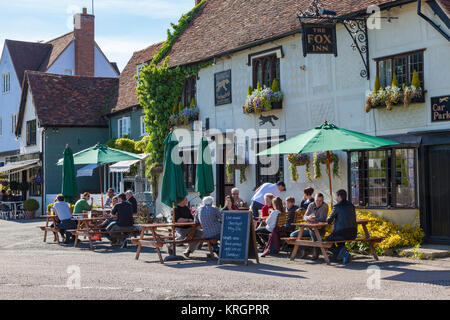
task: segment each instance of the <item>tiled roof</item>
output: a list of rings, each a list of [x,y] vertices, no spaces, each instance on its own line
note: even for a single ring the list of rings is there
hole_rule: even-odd
[[[15,134],[20,135],[23,116],[25,109],[28,88],[30,88],[39,124],[44,127],[61,126],[90,127],[106,127],[107,123],[104,117],[116,103],[117,99],[118,85],[119,80],[115,78],[87,77],[81,76],[73,76],[50,74],[41,72],[27,71],[25,74],[25,80],[20,105],[17,129]]]
[[[56,60],[60,55],[74,39],[74,32],[70,32],[66,34],[54,39],[47,42],[47,44],[53,45],[52,46],[52,50],[46,61],[44,61],[40,69],[40,71],[47,71],[47,70]]]
[[[191,23],[179,37],[167,55],[170,56],[170,65],[173,66],[202,61],[248,45],[255,44],[259,41],[276,38],[290,33],[299,32],[300,26],[297,16],[299,10],[306,11],[310,4],[310,0],[207,0]],[[369,5],[378,5],[399,2],[405,3],[412,1],[392,0],[321,0],[323,7],[334,11],[339,15],[343,15],[366,10]]]
[[[449,16],[450,14],[450,0],[438,0],[439,3],[446,12]]]
[[[161,47],[162,43],[158,43],[150,46],[145,49],[138,51],[134,52],[132,56],[125,67],[120,75],[119,80],[119,94],[117,104],[114,109],[114,112],[120,111],[128,108],[134,106],[138,105],[137,95],[136,91],[137,87],[137,82],[134,77],[137,72],[137,65],[148,62],[152,59],[157,50]]]
[[[15,71],[21,85],[22,83],[25,70],[39,70],[43,60],[47,58],[53,47],[49,44],[40,43],[34,42],[29,42],[10,40],[5,40],[5,45],[8,49],[10,54]]]

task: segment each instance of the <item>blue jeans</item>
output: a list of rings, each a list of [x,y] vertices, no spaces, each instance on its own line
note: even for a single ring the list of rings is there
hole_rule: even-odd
[[[252,201],[251,204],[251,208],[254,219],[258,219],[259,217],[259,210],[261,210],[264,205],[256,201]]]
[[[67,239],[71,237],[73,235],[69,232],[65,231],[66,230],[78,229],[77,228],[77,223],[75,220],[69,219],[65,219],[67,220],[63,220],[58,224],[58,228],[62,229],[64,230],[66,238]]]

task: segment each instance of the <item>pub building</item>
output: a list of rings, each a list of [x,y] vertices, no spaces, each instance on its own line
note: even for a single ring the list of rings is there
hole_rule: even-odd
[[[187,65],[211,61],[210,65],[201,69],[196,77],[187,79],[184,95],[195,97],[203,130],[215,128],[215,132],[206,136],[215,139],[226,131],[276,129],[278,133],[263,137],[248,133],[243,142],[236,137],[227,140],[237,152],[247,157],[321,124],[326,120],[340,127],[394,140],[401,144],[375,150],[337,151],[339,176],[332,178],[333,190],[346,189],[358,210],[366,210],[401,225],[420,223],[426,234],[426,241],[436,243],[450,243],[450,104],[450,28],[450,7],[448,1],[360,1],[351,5],[344,1],[264,1],[252,0],[233,2],[233,6],[222,0],[207,0],[194,19],[180,35],[167,54],[170,58],[170,66]],[[325,202],[330,202],[326,167],[321,164],[322,178],[307,181],[304,165],[297,167],[299,177],[295,182],[291,175],[287,156],[274,156],[281,160],[278,170],[267,175],[265,170],[272,158],[258,157],[241,171],[237,168],[231,176],[225,164],[214,164],[216,205],[223,205],[225,196],[234,187],[240,188],[240,197],[249,203],[255,189],[263,183],[284,180],[288,189],[281,197],[293,196],[300,203],[304,187],[311,185],[325,196]],[[249,86],[256,90],[258,83],[271,88],[276,78],[283,96],[281,102],[272,102],[272,109],[261,113],[243,113]],[[385,98],[367,108],[367,97],[373,94],[376,81],[379,94],[396,79],[401,96],[385,105]],[[191,204],[200,201],[194,191],[196,165],[187,163],[183,165]],[[181,144],[182,152],[196,158],[197,144]],[[168,210],[157,198],[157,211]],[[378,11],[369,5],[379,5],[378,19],[369,14]],[[406,90],[413,95],[411,100],[402,100]],[[309,169],[313,177],[313,157],[311,153]],[[420,84],[416,91],[408,91],[418,80]],[[222,150],[215,148],[212,153],[217,156]],[[184,127],[191,130],[196,127],[195,123]]]

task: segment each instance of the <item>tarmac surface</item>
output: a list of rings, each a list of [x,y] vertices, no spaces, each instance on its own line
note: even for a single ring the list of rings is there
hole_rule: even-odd
[[[47,243],[43,243],[43,232],[37,227],[46,223],[41,220],[28,221],[24,220],[10,221],[0,220],[0,299],[107,299],[159,299],[164,300],[181,299],[185,300],[206,299],[297,299],[301,300],[332,299],[450,299],[450,258],[431,260],[415,260],[408,258],[382,257],[376,262],[369,256],[358,255],[346,266],[336,263],[327,266],[322,257],[315,261],[309,258],[290,261],[286,253],[260,259],[260,265],[251,259],[248,266],[231,264],[217,265],[217,260],[206,258],[207,248],[197,251],[187,260],[160,264],[154,248],[143,248],[139,261],[134,259],[137,246],[129,245],[127,249],[112,248],[107,240],[95,243],[95,250],[91,252],[87,241],[82,241],[77,248],[67,245],[54,243],[52,234],[48,236]],[[181,255],[183,248],[177,247],[177,253]]]

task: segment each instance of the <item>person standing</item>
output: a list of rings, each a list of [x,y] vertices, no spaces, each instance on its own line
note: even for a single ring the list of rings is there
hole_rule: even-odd
[[[188,201],[186,197],[182,201],[178,203],[177,207],[175,207],[175,223],[191,222],[195,221],[193,217],[189,208],[187,205]],[[193,226],[181,226],[175,228],[176,236],[176,240],[184,240],[191,233]],[[184,256],[189,257],[191,253],[192,253],[197,249],[201,249],[201,242],[194,242],[189,244],[188,248],[183,252]],[[202,238],[203,234],[200,230],[196,229],[193,238]]]
[[[127,192],[126,190],[126,199],[132,206],[133,214],[137,214],[137,201],[134,196],[132,190],[128,190]]]
[[[80,214],[86,211],[90,211],[92,209],[93,205],[93,200],[90,196],[90,194],[89,192],[85,192],[84,194],[83,192],[82,198],[78,200],[75,204],[73,211],[74,214]],[[89,199],[91,203],[91,204],[88,203]]]
[[[264,196],[266,193],[270,193],[274,195],[274,197],[279,197],[282,191],[286,191],[285,183],[282,181],[280,181],[275,184],[271,183],[265,183],[256,190],[254,195],[251,200],[251,209],[253,216],[254,220],[257,220],[259,216],[259,210],[261,210],[265,203]]]
[[[352,240],[355,239],[357,235],[356,211],[354,206],[351,202],[347,200],[347,192],[342,189],[336,192],[336,195],[338,203],[334,206],[330,215],[327,220],[328,225],[334,223],[334,231],[324,241]],[[341,242],[333,245],[330,250],[337,261],[338,260],[342,259],[343,264],[347,263],[351,260],[351,256],[345,246],[345,243]]]

